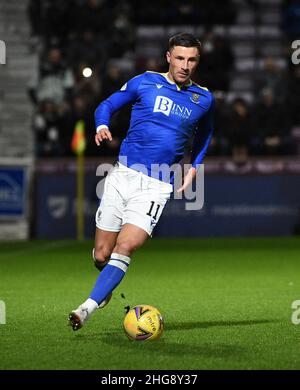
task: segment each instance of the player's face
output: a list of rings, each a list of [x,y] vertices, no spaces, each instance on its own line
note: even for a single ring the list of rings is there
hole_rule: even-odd
[[[195,70],[199,62],[199,53],[197,47],[190,47],[176,46],[171,49],[172,50],[167,52],[166,56],[169,64],[169,77],[178,84],[185,84],[189,82],[191,77]]]

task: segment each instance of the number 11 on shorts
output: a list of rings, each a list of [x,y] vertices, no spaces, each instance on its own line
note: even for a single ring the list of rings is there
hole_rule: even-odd
[[[155,202],[153,201],[151,201],[151,205],[149,210],[147,214],[149,216],[155,220],[156,220],[158,213],[159,210],[161,206],[159,205],[161,204],[157,204],[156,206],[156,210],[155,208],[154,205],[155,207]],[[155,211],[154,215],[153,216],[153,211]]]

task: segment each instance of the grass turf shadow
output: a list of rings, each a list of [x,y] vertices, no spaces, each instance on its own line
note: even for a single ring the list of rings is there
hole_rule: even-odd
[[[213,327],[242,326],[247,326],[263,324],[272,323],[277,323],[281,321],[278,319],[262,319],[260,320],[251,320],[229,321],[209,321],[203,322],[199,321],[181,322],[171,322],[167,323],[165,327],[165,331],[176,330],[184,330],[201,329],[205,329]]]
[[[159,351],[159,354],[171,357],[186,356],[190,356],[208,358],[225,358],[247,356],[249,352],[248,348],[245,348],[238,344],[217,343],[213,344],[201,341],[196,346],[194,342],[187,343],[179,338],[176,342],[168,340],[168,332],[198,329],[205,329],[213,327],[248,326],[280,322],[280,319],[263,319],[259,320],[227,321],[211,321],[203,322],[199,321],[183,322],[171,322],[166,325],[162,338],[154,341],[141,342],[133,341],[128,339],[121,328],[115,328],[108,330],[104,330],[99,333],[83,333],[77,334],[74,340],[81,341],[85,343],[89,341],[102,343],[114,348],[118,351],[122,350],[122,353],[128,354],[133,353],[141,353],[141,359],[144,353],[151,355]]]

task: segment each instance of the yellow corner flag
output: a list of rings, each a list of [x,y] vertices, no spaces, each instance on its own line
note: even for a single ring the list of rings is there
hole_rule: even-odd
[[[77,157],[77,193],[76,197],[77,221],[77,240],[84,240],[84,152],[86,147],[85,130],[85,124],[83,120],[76,121],[76,123],[71,143],[72,150],[76,153]]]
[[[82,154],[84,151],[86,147],[85,130],[85,124],[83,120],[80,120],[76,122],[74,131],[71,143],[71,147],[73,151],[74,152],[78,155]]]

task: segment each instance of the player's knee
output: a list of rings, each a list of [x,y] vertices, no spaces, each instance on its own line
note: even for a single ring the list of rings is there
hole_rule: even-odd
[[[93,249],[93,255],[94,261],[96,261],[100,263],[105,263],[108,261],[111,254],[111,252],[108,247],[107,247],[104,245],[100,245]]]
[[[126,256],[130,256],[138,247],[137,243],[133,241],[129,240],[122,240],[118,242],[117,242],[113,252],[120,254],[122,254]]]

